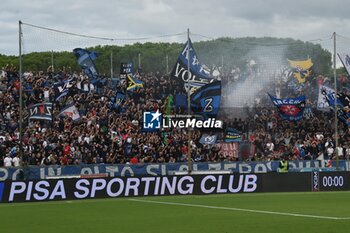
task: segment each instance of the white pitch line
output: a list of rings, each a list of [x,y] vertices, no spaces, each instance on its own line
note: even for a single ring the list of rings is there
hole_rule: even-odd
[[[290,213],[282,212],[268,211],[260,210],[248,209],[229,207],[213,206],[194,204],[179,203],[173,202],[152,201],[150,200],[133,199],[129,199],[127,200],[133,201],[146,203],[150,203],[168,205],[182,206],[191,207],[205,208],[214,209],[226,210],[237,211],[247,212],[258,213],[267,214],[278,215],[291,216],[298,217],[315,218],[320,219],[341,220],[349,220],[350,218],[350,217],[336,217],[324,216],[312,215],[302,214]]]

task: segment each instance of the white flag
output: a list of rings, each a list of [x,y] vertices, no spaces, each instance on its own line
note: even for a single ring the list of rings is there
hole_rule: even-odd
[[[339,57],[342,63],[349,75],[350,75],[350,55],[348,54],[339,54],[338,52],[338,57]]]
[[[335,93],[334,89],[328,87],[323,85],[320,85],[319,88],[318,98],[317,107],[318,110],[328,111],[330,108],[330,107],[326,99],[326,96],[331,93]]]
[[[76,105],[71,105],[66,107],[60,112],[59,116],[64,115],[62,116],[66,116],[72,118],[73,121],[79,120],[80,119],[80,115],[78,109],[74,106]]]

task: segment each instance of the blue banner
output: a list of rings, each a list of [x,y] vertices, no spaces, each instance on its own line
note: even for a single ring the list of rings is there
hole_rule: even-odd
[[[294,98],[288,98],[280,99],[268,94],[270,98],[273,103],[277,108],[279,114],[283,120],[294,121],[298,121],[302,119],[304,115],[304,110],[306,101],[306,97],[305,96],[301,96]]]
[[[90,51],[80,48],[75,48],[73,51],[77,59],[78,64],[80,65],[84,73],[91,79],[97,79],[98,75],[98,72],[93,61],[94,60],[98,57],[98,54],[94,51]]]
[[[3,193],[4,187],[4,183],[2,182],[0,182],[0,203],[2,200]]]
[[[73,166],[46,166],[42,167],[34,166],[29,166],[23,169],[26,179],[44,179],[48,176],[63,176],[76,175],[99,174],[105,173],[112,177],[125,176],[150,175],[169,175],[179,171],[187,171],[187,163],[164,163],[162,164],[139,164],[135,165],[117,164],[101,164]],[[229,170],[233,172],[246,173],[257,173],[276,172],[279,165],[279,161],[272,161],[268,162],[241,162],[201,163],[193,163],[193,171],[222,170]],[[316,160],[312,160],[310,161],[289,161],[290,171],[309,171],[313,169],[320,169],[322,165],[320,161]],[[20,179],[21,168],[10,167],[10,168],[0,167],[0,182],[7,179],[16,180]],[[349,162],[343,160],[339,162],[340,170],[349,170]]]

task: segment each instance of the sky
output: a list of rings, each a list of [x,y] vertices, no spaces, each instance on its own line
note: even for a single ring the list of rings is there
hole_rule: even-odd
[[[182,0],[75,0],[1,0],[0,27],[0,53],[18,55],[18,21],[21,20],[25,23],[81,34],[112,38],[130,38],[151,37],[186,32],[187,28],[199,39],[224,37],[244,37],[249,36],[260,37],[269,36],[283,38],[287,37],[306,41],[311,40],[319,41],[330,46],[330,38],[333,32],[340,35],[339,45],[345,48],[348,43],[350,51],[350,2],[346,0],[293,0],[287,1],[277,0]],[[46,34],[25,26],[23,31],[27,50],[39,50],[49,44],[63,47],[67,44],[72,43],[67,36],[60,38],[56,35]],[[179,36],[165,37],[162,41],[172,41],[185,42],[186,34]],[[121,40],[117,43],[127,43],[127,40]]]

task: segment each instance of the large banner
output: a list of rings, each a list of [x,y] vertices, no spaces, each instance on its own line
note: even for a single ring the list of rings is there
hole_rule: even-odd
[[[82,199],[105,198],[127,197],[150,196],[177,195],[196,195],[226,193],[247,193],[263,191],[261,174],[243,174],[221,175],[195,175],[173,176],[156,176],[134,177],[99,178],[63,179],[28,181],[7,181],[0,184],[0,203],[25,202],[63,200],[77,200]]]
[[[196,195],[219,194],[251,193],[260,192],[288,192],[327,191],[350,190],[350,172],[327,172],[323,173],[313,172],[306,172],[304,173],[283,173],[247,174],[214,174],[192,175],[170,176],[149,176],[127,177],[55,179],[47,180],[11,181],[0,182],[0,203],[25,202],[50,201],[57,200],[75,200],[101,198],[134,197],[151,196],[178,195]]]
[[[120,164],[95,164],[75,166],[45,166],[41,167],[35,166],[29,166],[23,169],[14,167],[8,168],[0,167],[0,181],[7,180],[20,180],[22,175],[26,179],[31,180],[40,179],[44,179],[48,176],[59,176],[82,175],[103,174],[107,174],[112,177],[136,176],[141,175],[145,176],[150,175],[154,176],[159,175],[170,175],[178,172],[187,171],[187,163],[169,163],[167,164],[138,164],[134,165]],[[245,173],[263,173],[276,172],[279,165],[279,161],[271,161],[269,162],[232,162],[210,163],[205,162],[201,163],[195,163],[191,166],[193,171],[203,171],[212,170],[217,171],[224,170],[228,170],[232,172]],[[309,170],[322,167],[321,161],[316,160],[311,161],[290,161],[289,166],[291,171]],[[344,161],[340,161],[339,163],[341,170],[350,170],[350,162]],[[232,148],[236,151],[235,147],[226,147],[228,152],[232,153]]]
[[[224,156],[226,158],[233,158],[238,159],[239,146],[237,142],[223,142],[221,143],[220,144],[220,151]]]
[[[32,120],[47,120],[52,121],[53,116],[52,113],[52,103],[48,103],[48,102],[46,103],[40,103],[32,105],[29,108],[28,106],[29,119]]]
[[[298,121],[302,119],[304,115],[304,111],[306,102],[306,97],[304,96],[299,96],[295,98],[282,98],[284,99],[277,98],[269,94],[271,100],[276,107],[280,116],[283,120],[294,121]]]

